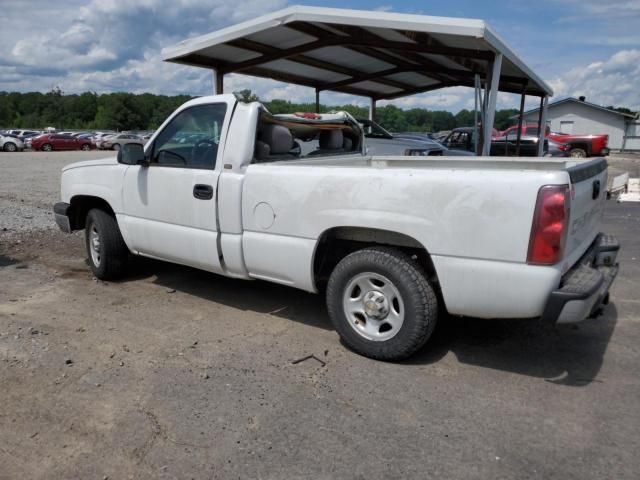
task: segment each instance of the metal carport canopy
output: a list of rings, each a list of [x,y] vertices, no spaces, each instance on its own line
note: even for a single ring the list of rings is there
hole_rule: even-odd
[[[552,96],[552,89],[537,75],[481,20],[301,6],[294,6],[208,34],[186,40],[162,51],[163,60],[172,62],[213,69],[217,72],[217,92],[221,91],[223,75],[233,73],[262,77],[314,88],[318,91],[332,91],[368,97],[374,100],[392,99],[452,86],[475,87],[476,73],[486,86],[492,83],[501,91],[543,97]],[[500,73],[499,82],[492,81],[492,72]]]

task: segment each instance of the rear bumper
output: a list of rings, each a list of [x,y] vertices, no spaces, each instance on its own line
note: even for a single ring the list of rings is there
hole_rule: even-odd
[[[54,205],[54,215],[56,223],[61,230],[66,233],[71,233],[72,230],[71,227],[70,215],[71,205],[63,202],[59,202]]]
[[[609,290],[618,272],[619,267],[615,260],[620,247],[616,238],[610,235],[600,234],[594,243],[578,263],[562,277],[560,288],[551,292],[542,317],[543,321],[551,323],[576,323],[596,314],[602,304],[608,304]]]

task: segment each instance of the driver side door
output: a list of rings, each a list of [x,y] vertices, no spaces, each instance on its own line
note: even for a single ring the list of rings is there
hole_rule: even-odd
[[[227,116],[231,110],[225,102],[191,106],[180,111],[167,122],[148,146],[145,153],[149,161],[148,166],[134,164],[126,169],[123,188],[123,234],[130,247],[139,254],[215,272],[222,272],[218,247],[217,208],[217,187],[222,153],[218,146],[225,133],[228,121]]]

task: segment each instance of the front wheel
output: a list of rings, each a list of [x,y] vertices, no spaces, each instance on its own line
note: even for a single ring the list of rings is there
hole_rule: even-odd
[[[120,145],[116,143],[117,144],[113,144],[112,149],[116,151],[119,151],[121,147]]]
[[[110,280],[118,278],[124,274],[129,254],[128,249],[123,239],[116,220],[113,216],[100,209],[93,209],[88,212],[85,230],[85,239],[89,264],[94,275],[101,280]]]
[[[42,151],[49,152],[53,150],[53,148],[51,144],[45,144],[41,147]]]
[[[17,147],[15,143],[11,142],[6,142],[8,143],[5,143],[3,148],[5,152],[15,152],[17,149]]]
[[[84,144],[81,146],[81,150],[84,151],[89,151],[91,149],[90,145],[86,144]]]
[[[400,360],[413,354],[425,344],[433,331],[437,320],[437,298],[420,266],[404,253],[393,248],[371,247],[351,253],[339,263],[331,274],[327,288],[327,305],[331,321],[345,344],[359,354],[379,360]]]

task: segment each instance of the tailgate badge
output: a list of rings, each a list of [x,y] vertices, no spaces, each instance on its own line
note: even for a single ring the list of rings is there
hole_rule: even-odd
[[[595,180],[593,183],[592,199],[597,199],[600,193],[600,180]]]

